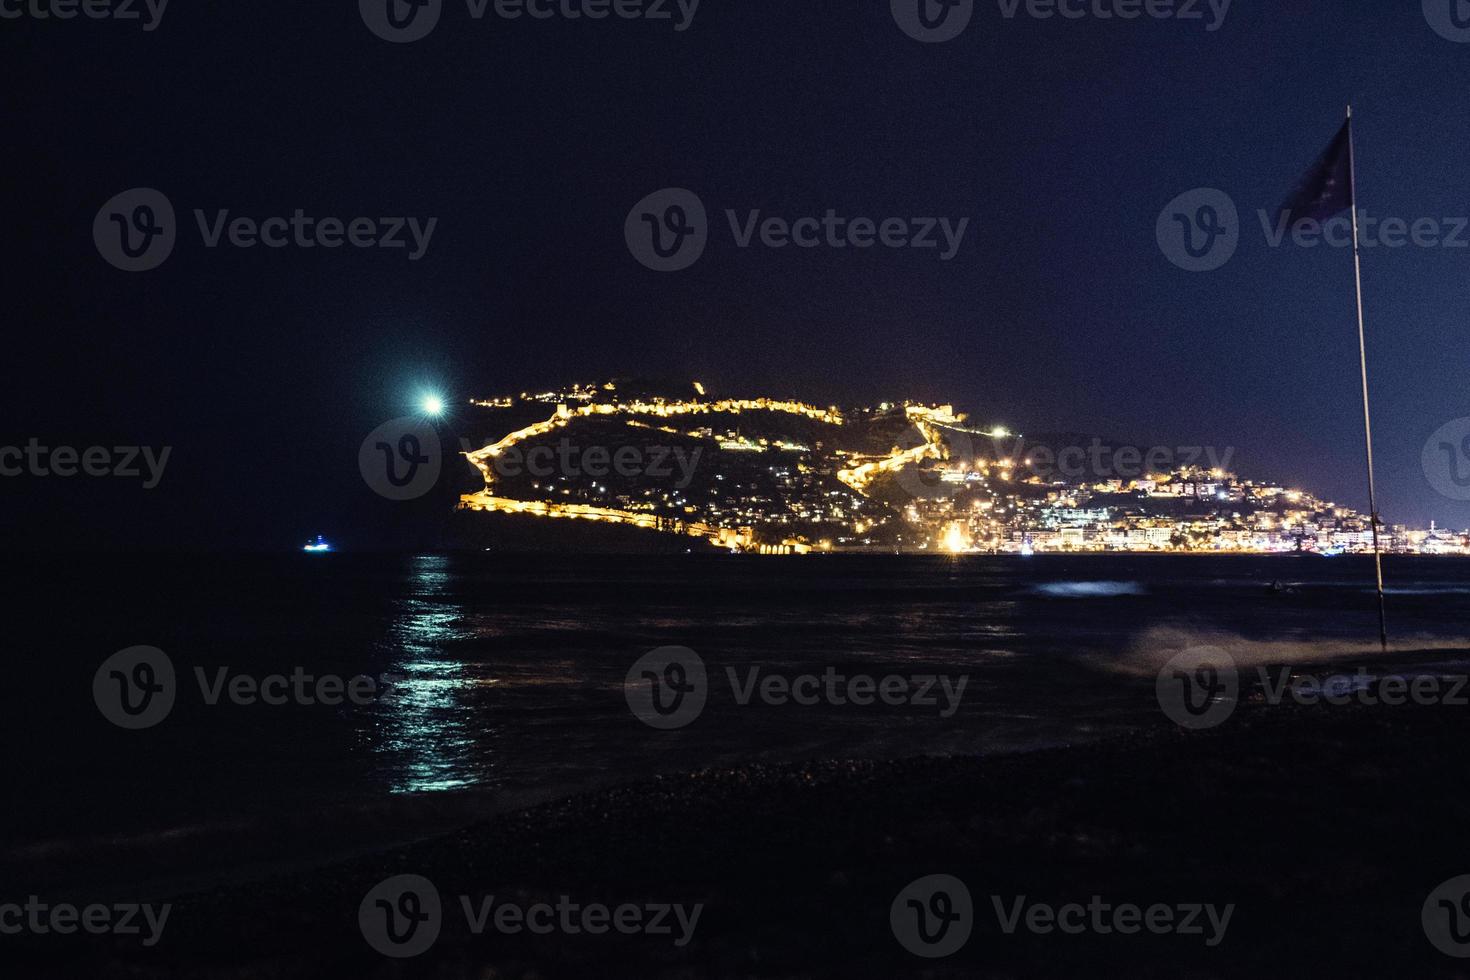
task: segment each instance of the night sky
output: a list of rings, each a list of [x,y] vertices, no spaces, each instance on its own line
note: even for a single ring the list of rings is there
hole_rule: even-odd
[[[218,4],[174,0],[153,32],[136,22],[0,20],[5,54],[6,413],[0,443],[137,444],[174,447],[159,489],[120,479],[0,479],[0,533],[19,546],[290,549],[318,530],[366,547],[387,504],[365,487],[355,464],[362,437],[434,386],[453,400],[621,375],[698,378],[718,392],[779,394],[847,404],[908,397],[971,406],[982,421],[1031,430],[1068,429],[1162,444],[1232,446],[1241,473],[1301,485],[1366,510],[1350,249],[1267,248],[1255,212],[1279,205],[1355,104],[1360,205],[1372,215],[1445,218],[1470,214],[1470,48],[1431,31],[1417,1],[1236,2],[1216,32],[1203,21],[1009,18],[983,0],[964,34],[939,45],[911,40],[880,0],[704,0],[685,32],[670,22],[471,19],[462,0],[448,0],[437,29],[415,44],[388,44],[367,30],[355,2]],[[1402,247],[1363,255],[1382,513],[1390,521],[1470,525],[1470,506],[1438,495],[1420,470],[1424,440],[1445,422],[1468,414],[1470,249]],[[953,261],[923,250],[734,247],[723,209],[784,215],[969,217],[969,230]],[[252,216],[437,217],[427,254],[411,263],[404,249],[205,248],[192,209]],[[693,189],[710,211],[710,246],[693,268],[663,275],[638,265],[623,242],[623,221],[636,201],[665,186]],[[179,244],[160,268],[130,275],[104,263],[92,241],[92,218],[113,194],[138,186],[163,190],[179,213]],[[1241,209],[1241,246],[1223,269],[1191,274],[1169,263],[1154,237],[1160,210],[1178,194],[1199,186],[1224,189]]]

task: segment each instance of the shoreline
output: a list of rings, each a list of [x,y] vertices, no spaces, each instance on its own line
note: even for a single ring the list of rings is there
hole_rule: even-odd
[[[1254,706],[1246,702],[1224,728],[1189,734],[1164,721],[1150,730],[1094,743],[997,756],[736,766],[654,778],[508,812],[455,832],[320,868],[179,898],[164,943],[145,951],[121,941],[66,943],[65,953],[94,976],[242,976],[293,977],[349,975],[578,976],[590,968],[604,976],[1044,976],[1126,970],[1141,976],[1222,976],[1284,968],[1456,977],[1462,965],[1431,947],[1420,925],[1420,905],[1438,883],[1469,871],[1470,715],[1448,706]],[[459,918],[457,895],[529,902],[568,895],[583,901],[703,903],[703,916],[683,949],[647,936],[471,934]],[[991,909],[992,897],[1033,901],[1194,902],[1236,906],[1228,932],[1216,948],[1184,936],[1004,933]],[[371,951],[357,928],[357,905],[376,882],[405,872],[427,876],[445,897],[446,928],[430,952],[398,963]],[[920,960],[899,947],[888,926],[888,905],[905,883],[937,872],[959,876],[975,895],[976,929],[966,947],[944,960]],[[28,937],[23,963],[48,975],[64,950],[54,937]]]

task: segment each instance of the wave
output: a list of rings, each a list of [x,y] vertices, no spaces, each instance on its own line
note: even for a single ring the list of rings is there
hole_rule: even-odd
[[[1147,592],[1142,585],[1135,581],[1062,581],[1039,584],[1028,590],[1033,594],[1051,597],[1078,598],[1111,597],[1127,595],[1143,595]]]
[[[1190,649],[1206,648],[1227,653],[1237,668],[1269,665],[1328,663],[1364,659],[1382,660],[1383,652],[1376,637],[1357,639],[1311,638],[1266,641],[1249,639],[1227,631],[1158,625],[1140,634],[1123,656],[1100,664],[1103,668],[1114,672],[1139,676],[1154,676],[1174,656]],[[1392,661],[1448,663],[1463,666],[1470,664],[1470,637],[1418,633],[1390,638],[1388,655]]]

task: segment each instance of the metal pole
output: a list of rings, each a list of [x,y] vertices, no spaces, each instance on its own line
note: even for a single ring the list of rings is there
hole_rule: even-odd
[[[1380,641],[1383,652],[1387,653],[1386,615],[1379,535],[1379,515],[1377,507],[1373,463],[1373,451],[1364,329],[1363,300],[1358,223],[1356,204],[1356,179],[1351,105],[1347,109],[1349,171],[1350,175],[1350,208],[1352,219],[1353,245],[1362,394],[1363,401],[1369,502],[1380,627]]]

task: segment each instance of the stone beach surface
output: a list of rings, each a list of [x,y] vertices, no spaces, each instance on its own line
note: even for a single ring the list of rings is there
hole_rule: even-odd
[[[1420,910],[1436,885],[1470,870],[1470,712],[1459,706],[1268,705],[1247,694],[1234,717],[1217,729],[1191,733],[1168,724],[1103,742],[994,757],[758,764],[660,777],[522,809],[455,832],[323,867],[176,897],[163,941],[145,950],[134,937],[4,936],[10,976],[175,977],[455,977],[1147,976],[1176,977],[1305,974],[1468,976],[1470,961],[1445,956],[1426,939]],[[550,933],[471,932],[460,896],[476,909],[492,895],[496,904],[701,905],[689,942],[676,946],[680,934]],[[1033,931],[1003,923],[1023,895],[1023,905],[1234,905],[1224,936],[1212,947],[1208,923],[1201,934]],[[377,882],[398,874],[420,874],[433,882],[443,901],[443,929],[430,950],[410,959],[389,959],[369,947],[357,922],[359,905]],[[908,882],[933,873],[959,877],[973,896],[974,930],[961,950],[941,959],[919,958],[899,944],[890,925],[889,907]]]

